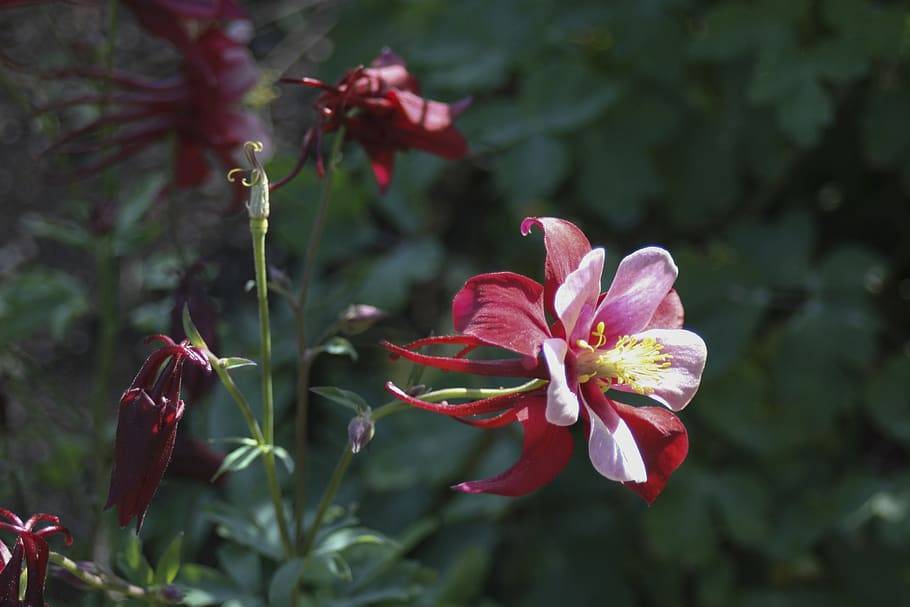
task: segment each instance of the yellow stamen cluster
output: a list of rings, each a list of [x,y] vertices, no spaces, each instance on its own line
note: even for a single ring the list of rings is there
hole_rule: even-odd
[[[654,392],[654,385],[659,382],[662,370],[671,367],[672,354],[662,353],[664,346],[652,337],[642,339],[626,335],[619,338],[610,349],[603,351],[598,350],[606,341],[604,334],[604,323],[600,322],[592,334],[593,346],[585,340],[578,340],[577,345],[587,351],[579,357],[579,380],[584,383],[595,377],[606,379],[628,386],[633,389],[636,393],[646,395]]]

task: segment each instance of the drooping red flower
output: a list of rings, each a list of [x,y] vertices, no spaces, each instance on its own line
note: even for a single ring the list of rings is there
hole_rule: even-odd
[[[290,176],[272,186],[274,190],[298,173],[310,154],[316,154],[317,170],[322,171],[320,148],[322,135],[344,127],[346,137],[361,144],[369,157],[377,184],[383,193],[388,187],[393,173],[395,152],[417,149],[448,159],[459,159],[468,153],[467,141],[454,125],[454,119],[472,103],[470,97],[451,104],[421,98],[417,80],[408,71],[402,58],[386,48],[367,68],[362,66],[348,71],[337,84],[331,85],[313,78],[282,79],[283,82],[296,83],[324,91],[313,104],[320,122],[306,133],[299,162]]]
[[[141,527],[145,514],[171,458],[178,425],[185,411],[185,404],[181,397],[181,380],[185,362],[208,371],[210,366],[205,353],[183,341],[178,344],[165,335],[155,335],[146,340],[162,342],[162,346],[149,355],[128,389],[123,394],[120,400],[114,459],[109,494],[105,508],[117,507],[119,525],[124,526],[136,517],[137,532]]]
[[[113,91],[109,95],[93,94],[71,99],[54,107],[64,107],[103,103],[108,110],[101,117],[59,139],[48,151],[63,147],[73,154],[93,158],[80,170],[84,174],[94,173],[161,142],[175,139],[174,176],[170,186],[183,189],[201,186],[211,177],[210,156],[219,161],[224,168],[236,166],[241,145],[248,140],[268,142],[269,138],[262,124],[256,116],[242,107],[243,97],[258,83],[259,71],[248,48],[219,29],[210,29],[192,42],[191,49],[184,51],[180,73],[166,80],[151,80],[121,72],[74,70],[64,75],[85,77],[107,82]],[[235,200],[242,201],[246,194],[238,184]],[[110,128],[117,128],[117,133],[109,137],[103,136]]]
[[[59,517],[49,514],[35,514],[24,522],[11,511],[0,508],[0,525],[0,529],[14,533],[17,537],[12,551],[0,540],[0,604],[4,607],[45,607],[44,593],[49,555],[49,549],[46,538],[56,534],[63,534],[66,545],[71,545],[73,541],[69,531],[60,524]],[[24,601],[20,601],[20,579],[23,569],[27,570],[28,574]],[[40,524],[47,524],[39,529]]]
[[[459,335],[423,339],[403,347],[384,344],[395,355],[440,369],[498,376],[535,377],[545,381],[535,389],[462,404],[433,404],[411,396],[389,382],[387,388],[401,400],[421,408],[449,415],[477,427],[492,428],[518,421],[525,429],[524,450],[518,464],[494,478],[457,484],[456,490],[516,496],[528,493],[551,481],[567,463],[573,446],[568,428],[581,418],[585,425],[590,459],[596,470],[607,478],[623,483],[650,503],[660,494],[670,475],[684,461],[689,447],[686,429],[673,413],[687,406],[697,390],[706,359],[706,345],[697,334],[682,329],[683,307],[672,287],[678,271],[668,252],[653,246],[641,249],[623,259],[608,291],[601,293],[604,249],[592,249],[585,235],[572,223],[554,218],[527,218],[521,226],[525,236],[535,226],[542,228],[547,253],[544,284],[511,272],[484,274],[469,279],[453,300],[453,322]],[[609,398],[611,391],[643,393],[664,406],[632,407]],[[478,346],[491,346],[515,353],[519,358],[476,361],[464,358]],[[423,355],[417,350],[431,344],[456,344],[464,347],[455,357]],[[494,417],[476,418],[494,412]]]

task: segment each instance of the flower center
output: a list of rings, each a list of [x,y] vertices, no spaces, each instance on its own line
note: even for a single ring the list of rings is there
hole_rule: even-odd
[[[628,386],[637,393],[645,395],[653,393],[655,385],[659,383],[662,371],[671,366],[672,355],[663,353],[664,346],[652,337],[642,339],[626,335],[619,338],[610,349],[600,350],[606,341],[604,334],[605,324],[600,321],[591,336],[595,346],[584,340],[578,340],[577,345],[584,350],[578,357],[579,382],[584,383],[596,377]]]

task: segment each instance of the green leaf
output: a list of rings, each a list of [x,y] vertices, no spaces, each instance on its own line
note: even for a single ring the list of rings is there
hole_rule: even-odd
[[[8,345],[49,331],[54,339],[61,339],[74,321],[83,315],[89,308],[87,295],[82,284],[67,273],[42,269],[33,269],[5,279],[0,287],[0,351]]]
[[[182,314],[182,321],[184,332],[187,336],[193,346],[205,349],[207,352],[208,348],[207,345],[193,322],[191,317],[188,304],[185,303]]]
[[[270,449],[284,464],[286,468],[289,473],[293,473],[295,465],[294,466],[294,461],[290,455],[287,450],[279,446],[273,445]]]
[[[172,583],[179,572],[181,564],[181,552],[183,533],[178,533],[171,542],[158,561],[155,569],[154,580],[155,584],[163,585]]]
[[[257,363],[249,359],[237,357],[218,358],[218,363],[223,369],[228,370],[250,366],[256,366]]]
[[[331,386],[321,386],[317,387],[311,387],[310,391],[319,395],[336,403],[352,409],[359,414],[363,413],[369,410],[369,406],[365,400],[357,394],[343,389]]]
[[[293,605],[292,597],[302,575],[305,567],[305,561],[301,558],[295,558],[282,565],[275,573],[269,585],[268,595],[270,605],[277,606]]]
[[[334,355],[344,355],[348,356],[354,361],[358,361],[358,354],[356,350],[349,340],[339,335],[328,340],[322,345],[315,349],[318,352],[325,352]]]
[[[123,549],[117,556],[117,563],[119,568],[125,577],[129,580],[140,585],[146,586],[152,583],[154,579],[154,574],[152,568],[142,553],[142,541],[136,534],[128,533],[126,540],[126,544]]]
[[[244,469],[254,462],[258,456],[263,452],[258,445],[243,445],[226,455],[218,469],[211,479],[213,481],[226,472],[236,472]]]
[[[910,377],[910,358],[905,355],[896,355],[886,362],[883,368],[868,382],[865,394],[866,407],[871,418],[882,431],[900,441],[905,445],[910,446],[910,399],[908,399],[907,382]]]
[[[23,225],[28,232],[37,237],[47,238],[69,246],[87,248],[91,242],[92,238],[90,233],[80,225],[75,223],[48,219],[36,213],[30,213],[22,218]]]

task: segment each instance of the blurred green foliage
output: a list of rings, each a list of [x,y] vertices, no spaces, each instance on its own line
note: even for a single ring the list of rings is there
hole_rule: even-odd
[[[333,6],[332,53],[313,73],[330,81],[389,46],[406,59],[430,98],[451,101],[472,94],[475,103],[458,122],[473,147],[470,159],[454,164],[416,153],[400,156],[390,192],[378,196],[363,153],[349,145],[332,201],[310,313],[317,333],[351,302],[380,305],[392,318],[351,340],[359,358],[346,346],[319,358],[312,382],[357,392],[374,407],[388,400],[381,387],[389,377],[404,382],[410,368],[389,362],[375,345],[382,336],[398,341],[452,330],[447,308],[454,290],[473,273],[506,269],[541,278],[544,247],[537,235],[522,239],[517,226],[527,215],[556,215],[576,221],[615,264],[627,251],[652,242],[670,249],[677,261],[687,326],[704,336],[710,350],[705,382],[683,419],[690,431],[690,456],[653,507],[592,471],[579,433],[573,463],[553,484],[522,500],[453,494],[448,485],[500,471],[514,461],[521,443],[514,429],[486,433],[417,410],[381,421],[369,447],[357,457],[323,537],[324,557],[277,566],[278,542],[258,472],[238,470],[221,493],[183,480],[164,484],[143,532],[146,553],[161,554],[181,529],[185,559],[176,580],[194,588],[190,604],[286,604],[290,578],[320,589],[319,605],[629,605],[756,607],[898,605],[910,590],[910,246],[910,10],[900,2],[852,0],[660,1],[363,0]],[[41,337],[64,342],[89,311],[87,288],[65,273],[38,263],[18,269],[0,288],[0,345]],[[241,290],[252,274],[241,220],[226,216],[198,245],[221,269],[212,291],[222,304],[222,355],[256,357],[257,329],[253,299]],[[175,253],[149,224],[121,246],[136,292],[123,300],[128,338],[167,327]],[[274,195],[270,260],[297,277],[320,185],[309,171]],[[314,394],[309,492],[320,492],[345,441],[348,410]],[[292,317],[275,295],[274,329],[280,444],[291,445],[294,356]],[[223,392],[216,390],[206,408],[187,417],[197,434],[221,438],[241,435],[243,426]],[[77,367],[20,366],[16,351],[2,359],[10,393],[30,407],[28,381],[72,377]],[[42,482],[57,491],[85,445],[61,439],[39,456]],[[78,248],[78,234],[46,222],[29,224],[36,237]],[[295,31],[296,19],[288,16],[259,34],[252,48],[266,55],[272,39]],[[270,174],[281,175],[293,162],[293,138],[270,163]],[[126,386],[141,351],[126,346],[118,386]],[[421,381],[436,387],[477,381],[428,371]],[[313,93],[288,88],[279,102],[307,109]],[[255,373],[240,369],[237,380],[248,394],[256,394]],[[19,472],[18,491],[32,505],[37,491]],[[385,562],[384,577],[370,570]]]

